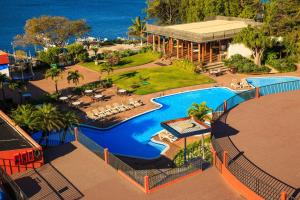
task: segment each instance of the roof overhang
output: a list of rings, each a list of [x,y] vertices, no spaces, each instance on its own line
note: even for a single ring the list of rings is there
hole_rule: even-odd
[[[196,135],[199,135],[211,132],[211,127],[203,122],[198,120],[191,117],[187,117],[185,118],[181,118],[173,120],[167,121],[161,123],[161,126],[173,135],[178,138],[184,138]]]

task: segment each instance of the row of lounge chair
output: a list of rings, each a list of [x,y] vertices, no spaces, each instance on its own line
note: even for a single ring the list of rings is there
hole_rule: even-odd
[[[143,105],[143,102],[140,100],[136,100],[130,99],[128,103],[129,104],[123,104],[115,103],[112,105],[107,105],[104,107],[99,107],[87,112],[87,118],[94,120],[101,119],[106,117],[111,116],[118,113],[124,112],[128,110],[130,110],[134,108],[139,107]]]

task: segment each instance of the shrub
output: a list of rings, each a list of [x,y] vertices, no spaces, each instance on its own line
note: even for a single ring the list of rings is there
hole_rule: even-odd
[[[195,72],[196,68],[196,65],[190,61],[185,59],[183,60],[176,60],[173,62],[173,66],[176,67],[181,68],[187,70],[185,71]]]
[[[59,62],[59,55],[61,52],[61,48],[57,47],[51,47],[46,51],[42,51],[38,52],[38,60],[42,61],[43,62],[48,64],[49,65],[54,64],[58,64]]]
[[[297,70],[297,67],[291,60],[287,59],[272,59],[268,57],[267,61],[265,62],[269,65],[277,70],[282,73],[285,72],[292,72]]]
[[[238,54],[234,55],[230,58],[224,61],[225,65],[226,66],[230,68],[236,68],[238,73],[267,73],[271,71],[271,69],[265,66],[259,66],[253,63],[251,60],[244,57]]]

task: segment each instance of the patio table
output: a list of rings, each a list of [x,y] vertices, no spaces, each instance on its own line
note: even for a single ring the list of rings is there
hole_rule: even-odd
[[[77,106],[78,106],[82,103],[79,101],[75,101],[77,102],[73,102],[72,105]]]
[[[90,94],[94,91],[92,90],[85,90],[84,92],[87,94]]]
[[[127,90],[123,89],[119,89],[118,92],[118,94],[126,94],[127,92]]]
[[[95,95],[94,98],[98,99],[102,99],[103,97],[103,95],[99,94],[97,95]]]

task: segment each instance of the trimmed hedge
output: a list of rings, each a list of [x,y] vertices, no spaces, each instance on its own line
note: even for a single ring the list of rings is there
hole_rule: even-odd
[[[259,66],[253,63],[251,60],[244,57],[238,54],[231,56],[230,58],[224,61],[225,65],[226,66],[230,68],[236,68],[238,73],[267,73],[271,71],[271,69],[265,66]]]

